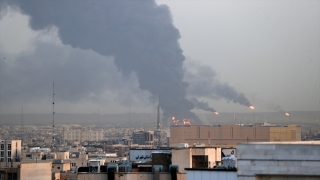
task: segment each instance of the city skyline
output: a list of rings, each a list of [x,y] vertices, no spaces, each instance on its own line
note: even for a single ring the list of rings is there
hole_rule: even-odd
[[[218,112],[252,112],[249,108],[224,97],[224,94],[209,94],[211,89],[217,84],[227,84],[239,93],[243,93],[254,107],[256,112],[319,111],[320,67],[319,37],[320,25],[319,21],[320,5],[319,1],[272,2],[262,1],[257,2],[237,1],[202,1],[198,2],[190,1],[157,1],[158,5],[165,4],[170,8],[174,26],[179,30],[180,36],[179,43],[186,59],[183,65],[185,72],[184,79],[188,84],[186,99],[190,99],[194,96],[207,103]],[[52,83],[55,82],[55,111],[62,113],[96,113],[107,114],[137,112],[152,112],[156,114],[157,98],[146,90],[141,90],[136,71],[125,75],[114,65],[114,59],[110,56],[102,55],[89,48],[81,48],[62,42],[59,27],[51,26],[31,29],[29,22],[30,18],[14,6],[3,6],[1,10],[0,27],[0,41],[1,69],[0,92],[0,114],[19,114],[23,105],[25,113],[47,113],[52,111]],[[217,82],[212,86],[197,86],[199,80]],[[200,74],[205,73],[202,77],[193,81],[189,73]],[[205,113],[201,110],[193,110],[192,112]]]

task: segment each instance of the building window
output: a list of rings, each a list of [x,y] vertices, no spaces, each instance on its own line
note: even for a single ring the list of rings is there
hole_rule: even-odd
[[[57,167],[57,169],[60,169],[60,167]]]
[[[1,155],[0,156],[3,157],[4,157],[4,151],[1,151]]]
[[[192,168],[208,168],[208,156],[206,155],[194,155],[196,156],[192,156]]]
[[[8,156],[11,157],[11,151],[8,151]]]
[[[8,173],[8,180],[17,180],[17,173]]]
[[[1,150],[4,150],[4,144],[1,144]]]
[[[8,150],[11,150],[11,144],[8,144]]]

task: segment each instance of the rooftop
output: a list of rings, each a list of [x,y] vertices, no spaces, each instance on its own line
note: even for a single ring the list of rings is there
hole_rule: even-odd
[[[276,144],[291,145],[320,145],[320,141],[298,141],[294,142],[255,142],[241,143],[237,144],[240,145],[247,144],[258,145],[271,145],[275,144],[276,146]]]

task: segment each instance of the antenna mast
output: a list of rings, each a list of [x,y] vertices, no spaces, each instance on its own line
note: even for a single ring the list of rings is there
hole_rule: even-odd
[[[98,123],[96,124],[99,124],[100,120],[100,116],[99,107],[98,110]]]
[[[161,140],[162,134],[161,136],[161,131],[160,127],[161,129],[160,122],[160,98],[159,98],[157,110],[157,130],[158,138],[158,142],[157,144],[160,149],[161,145]]]
[[[54,131],[54,113],[55,115],[54,108],[54,95],[55,97],[54,90],[54,81],[53,83],[53,108],[52,106],[53,110],[52,116],[53,120],[53,127],[52,125],[53,131],[51,132],[53,132],[52,136],[53,146],[55,144]]]
[[[21,143],[23,139],[23,106],[22,104],[22,108],[21,121]]]
[[[159,99],[157,110],[157,130],[160,131],[160,101]]]

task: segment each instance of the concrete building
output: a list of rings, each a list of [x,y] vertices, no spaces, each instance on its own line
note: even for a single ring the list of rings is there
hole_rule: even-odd
[[[51,162],[41,162],[37,163],[22,163],[20,164],[16,167],[6,167],[0,168],[0,179],[3,180],[50,180],[52,179],[52,175],[51,166],[52,166]]]
[[[257,179],[261,180],[268,179],[320,179],[320,141],[302,141],[300,142],[280,142],[246,143],[238,144],[237,148],[238,174],[237,173],[238,180],[252,180]]]
[[[70,156],[70,159],[67,161],[65,162],[70,162],[70,166],[71,170],[75,170],[79,167],[86,166],[90,163],[89,162],[88,154],[85,154],[85,152],[72,152]]]
[[[21,160],[21,140],[0,140],[0,154],[1,162],[20,162]]]
[[[248,142],[256,142],[297,141],[301,141],[301,129],[298,125],[276,126],[265,122],[264,124],[246,125],[220,125],[216,126],[204,125],[174,125],[170,127],[170,146],[173,147],[180,143],[188,143],[189,146],[193,146],[195,144],[204,144],[205,146],[224,147],[236,147],[237,143]]]
[[[87,141],[100,141],[105,140],[104,131],[102,130],[92,130],[87,128],[83,128],[81,129],[72,129],[64,130],[63,133],[63,139],[67,141],[78,141],[82,142]]]
[[[106,152],[109,153],[116,153],[117,155],[117,156],[121,157],[126,155],[129,151],[130,150],[130,146],[119,144],[116,144],[112,145],[106,145],[105,148]]]
[[[186,148],[172,149],[172,164],[175,164],[179,166],[179,172],[184,173],[186,172],[184,168],[212,168],[218,164],[216,163],[221,161],[221,148],[207,147],[195,147],[191,148]]]
[[[69,162],[63,162],[65,161],[60,159],[56,159],[52,161],[52,171],[53,173],[57,173],[61,171],[66,171],[71,170],[71,166]]]
[[[133,132],[132,134],[133,144],[146,145],[153,145],[154,136],[154,132],[152,131],[136,131],[138,132]]]

